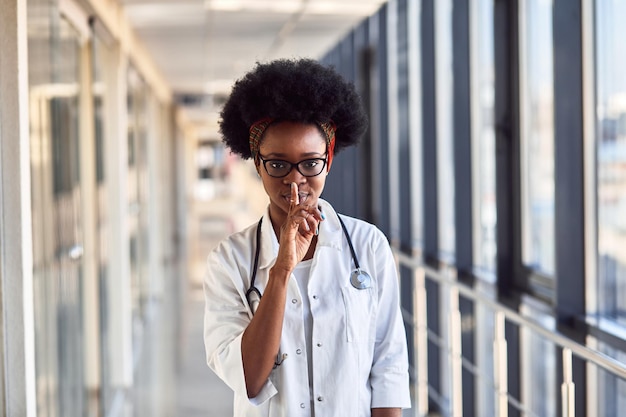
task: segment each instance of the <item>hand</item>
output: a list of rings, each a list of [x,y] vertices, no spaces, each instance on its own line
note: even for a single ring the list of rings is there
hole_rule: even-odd
[[[290,273],[295,267],[305,256],[308,251],[312,241],[318,230],[319,224],[323,219],[322,214],[317,207],[300,205],[297,185],[294,181],[291,185],[291,193],[290,206],[288,214],[284,224],[280,227],[280,236],[279,241],[280,245],[277,260],[274,269],[278,269]]]

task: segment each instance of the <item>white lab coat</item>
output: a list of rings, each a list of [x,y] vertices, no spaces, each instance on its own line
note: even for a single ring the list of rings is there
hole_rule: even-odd
[[[242,335],[253,316],[244,296],[250,285],[256,242],[256,223],[224,240],[208,257],[207,273],[204,280],[205,308],[204,336],[208,365],[234,392],[234,416],[267,417],[328,416],[359,417],[371,415],[371,408],[384,407],[410,408],[407,344],[400,310],[397,272],[390,248],[384,234],[371,224],[342,215],[362,269],[371,274],[371,288],[359,290],[350,285],[350,275],[354,267],[349,247],[335,211],[326,201],[319,201],[326,218],[321,224],[309,282],[309,301],[313,318],[312,352],[307,351],[304,331],[301,293],[293,275],[288,285],[285,314],[280,345],[281,354],[287,355],[283,363],[272,371],[268,380],[257,397],[249,399],[246,392],[241,351]],[[261,247],[255,286],[263,293],[278,251],[278,244],[267,212],[261,226]],[[313,362],[313,389],[310,393],[307,359]]]

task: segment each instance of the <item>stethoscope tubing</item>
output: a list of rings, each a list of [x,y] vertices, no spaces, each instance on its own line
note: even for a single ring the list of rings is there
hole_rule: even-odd
[[[260,253],[260,246],[261,230],[262,222],[263,218],[261,218],[258,223],[256,231],[256,239],[254,263],[252,273],[250,286],[246,293],[246,297],[249,305],[251,305],[250,296],[253,292],[257,294],[259,298],[261,298],[261,294],[259,290],[255,286],[255,282],[258,266],[259,257]]]
[[[261,218],[257,224],[256,235],[256,240],[254,262],[249,289],[246,292],[246,299],[253,314],[255,313],[256,309],[251,298],[254,293],[260,299],[256,302],[257,306],[262,296],[261,292],[256,288],[255,283],[257,272],[260,253],[261,241],[261,227],[263,218]],[[352,276],[358,276],[363,275],[369,277],[367,273],[361,270],[359,262],[352,241],[345,225],[340,215],[337,215],[350,249],[352,259],[356,269],[353,271]],[[352,285],[360,289],[368,288],[364,286],[359,287],[351,278]]]

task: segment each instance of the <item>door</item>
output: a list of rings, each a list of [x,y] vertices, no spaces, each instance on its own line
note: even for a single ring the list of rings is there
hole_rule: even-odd
[[[80,37],[71,24],[61,17],[53,2],[39,0],[29,2],[28,29],[31,149],[33,249],[33,267],[37,414],[43,417],[76,417],[85,415],[81,287],[82,283],[82,225],[80,215],[81,201],[79,163],[79,145]]]

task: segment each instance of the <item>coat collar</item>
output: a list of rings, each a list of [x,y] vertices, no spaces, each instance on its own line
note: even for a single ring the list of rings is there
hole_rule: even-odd
[[[319,199],[319,204],[326,217],[326,219],[320,223],[320,227],[316,252],[322,247],[329,247],[340,251],[342,247],[343,232],[337,214],[330,204],[323,199]],[[278,251],[278,241],[272,226],[269,214],[269,206],[262,219],[261,234],[261,248],[259,258],[259,269],[264,269],[270,267],[274,264]]]

